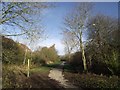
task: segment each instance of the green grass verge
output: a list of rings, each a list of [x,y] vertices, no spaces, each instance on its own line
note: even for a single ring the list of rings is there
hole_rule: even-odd
[[[54,63],[48,64],[44,66],[47,67],[51,69],[53,68],[57,68],[62,62],[60,60],[56,60]]]
[[[49,73],[50,69],[49,67],[41,66],[39,67],[37,67],[30,69],[30,72],[33,73],[37,72],[38,73]]]

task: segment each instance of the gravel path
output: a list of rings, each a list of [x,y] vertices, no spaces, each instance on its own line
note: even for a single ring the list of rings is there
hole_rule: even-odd
[[[50,72],[48,76],[52,79],[56,80],[57,81],[61,83],[59,84],[65,88],[77,88],[77,87],[73,85],[66,79],[65,79],[63,74],[62,73],[62,69],[52,68],[54,69],[50,70]]]

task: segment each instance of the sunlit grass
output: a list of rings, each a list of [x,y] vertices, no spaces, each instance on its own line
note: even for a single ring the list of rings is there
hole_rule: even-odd
[[[30,72],[36,72],[41,73],[44,72],[42,73],[46,72],[45,73],[49,72],[50,68],[49,67],[41,66],[39,67],[37,67],[30,69]]]

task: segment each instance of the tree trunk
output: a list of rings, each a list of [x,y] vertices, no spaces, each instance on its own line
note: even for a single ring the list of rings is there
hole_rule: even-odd
[[[70,61],[70,57],[71,59],[70,52],[68,57],[69,59],[69,63]]]
[[[28,65],[27,76],[28,78],[30,75],[30,71],[29,73],[30,65],[30,60],[28,58]]]
[[[82,55],[83,64],[84,68],[84,72],[86,73],[87,71],[87,67],[85,55],[84,49],[82,44],[80,44]]]
[[[84,69],[84,72],[87,73],[87,67],[86,60],[85,53],[82,41],[82,32],[80,32],[80,48],[82,53],[82,57]]]
[[[27,48],[25,51],[24,62],[23,60],[23,65],[25,65],[26,58],[27,52]]]

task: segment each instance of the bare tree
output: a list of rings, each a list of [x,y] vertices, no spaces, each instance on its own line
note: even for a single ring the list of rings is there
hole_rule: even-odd
[[[69,32],[63,31],[63,36],[64,36],[62,40],[63,45],[64,43],[65,48],[64,49],[66,53],[68,56],[69,61],[70,61],[71,55],[71,54],[74,50],[75,48],[76,50],[77,43],[74,37],[74,35],[73,35]]]
[[[41,3],[29,2],[0,2],[0,5],[2,5],[2,9],[1,7],[0,12],[2,14],[2,18],[0,20],[0,27],[1,25],[3,30],[2,35],[5,36],[17,36],[24,35],[31,36],[34,34],[31,32],[34,32],[30,30],[31,26],[33,27],[34,25],[36,28],[37,23],[41,21],[41,16],[42,10],[46,9],[47,8],[51,6],[46,3],[43,3],[39,2]],[[41,23],[39,25],[39,29],[38,31],[36,30],[37,33],[35,33],[40,35],[39,32],[41,30],[41,26],[43,25],[40,25]],[[8,29],[11,27],[13,28],[11,29],[15,28],[15,30],[13,31]],[[17,30],[20,30],[18,31],[16,31],[16,30],[17,27]]]
[[[26,38],[27,40],[26,45],[27,43],[29,47],[30,45],[30,48],[34,49],[35,44],[36,46],[37,41],[40,41],[37,39],[40,39],[41,40],[46,38],[46,36],[44,32],[44,30],[41,30],[39,31],[39,28],[35,27],[37,28],[33,27],[34,28],[31,27],[30,31],[32,32],[28,32],[32,35],[28,35]],[[24,65],[26,61],[26,57],[29,52],[27,50],[27,48],[26,48],[24,57],[23,64]],[[31,59],[29,60],[32,60],[32,50],[30,53]],[[37,32],[38,30],[39,32]],[[38,33],[39,33],[39,34],[38,35]]]
[[[27,39],[28,39],[28,40],[27,44],[32,45],[33,42],[34,44],[36,40],[43,38],[44,34],[44,32],[41,21],[42,13],[43,10],[47,8],[51,7],[53,6],[47,3],[43,3],[39,2],[40,3],[30,2],[0,2],[0,5],[2,5],[2,8],[0,8],[0,13],[2,14],[2,18],[0,20],[0,26],[2,26],[3,32],[2,31],[2,36],[21,36],[21,35]],[[23,64],[25,64],[27,52],[27,50],[25,50],[25,54]],[[11,30],[11,29],[15,29],[16,30]],[[38,24],[39,22],[39,26]]]
[[[80,50],[82,53],[82,57],[84,69],[84,72],[87,72],[87,68],[85,54],[82,38],[83,38],[83,32],[86,28],[86,24],[89,17],[90,13],[91,10],[93,5],[90,3],[79,3],[81,4],[77,6],[73,12],[72,12],[67,16],[65,18],[64,22],[65,26],[65,30],[68,31],[73,35],[74,35],[74,36],[77,40],[78,44],[80,48]]]

